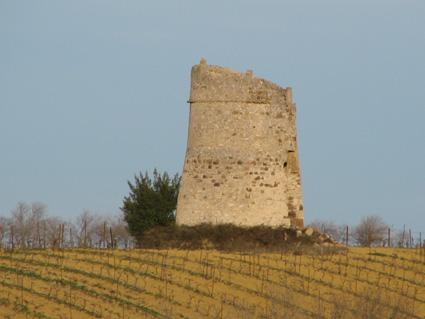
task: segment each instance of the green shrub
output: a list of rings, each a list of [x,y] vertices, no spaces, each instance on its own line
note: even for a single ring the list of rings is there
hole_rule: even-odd
[[[180,182],[180,178],[177,173],[174,177],[170,177],[167,172],[160,174],[155,168],[152,179],[147,172],[144,175],[140,173],[139,176],[135,176],[134,185],[129,181],[130,194],[124,198],[123,205],[121,209],[124,214],[124,219],[127,223],[130,234],[138,240],[146,231],[156,226],[166,226],[175,223],[175,213]]]

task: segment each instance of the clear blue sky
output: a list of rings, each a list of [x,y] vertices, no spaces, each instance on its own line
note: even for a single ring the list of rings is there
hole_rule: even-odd
[[[50,214],[73,218],[86,208],[98,213],[117,213],[123,197],[128,193],[127,181],[137,172],[156,167],[171,172],[181,172],[186,147],[190,69],[203,56],[211,63],[242,71],[253,69],[256,75],[269,79],[282,86],[291,86],[298,109],[298,129],[307,222],[319,218],[355,224],[363,215],[378,213],[397,227],[407,224],[417,231],[425,231],[425,0],[288,1],[274,0],[198,1],[116,1],[98,0],[48,1],[0,1],[0,214],[8,214],[18,201],[42,201],[48,205]]]

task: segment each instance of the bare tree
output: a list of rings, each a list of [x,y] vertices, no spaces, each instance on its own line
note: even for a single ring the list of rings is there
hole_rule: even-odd
[[[11,211],[13,228],[14,230],[14,237],[15,245],[24,248],[31,244],[31,230],[32,226],[30,220],[30,206],[24,202],[19,202],[16,207],[16,208]]]
[[[44,220],[43,221],[43,234],[45,242],[45,246],[48,247],[60,247],[61,232],[61,228],[60,228],[63,223],[63,222],[60,218],[54,217],[49,217]]]
[[[353,232],[353,236],[357,243],[363,246],[371,246],[376,245],[381,243],[385,240],[387,233],[388,226],[380,216],[376,215],[367,216],[362,218],[360,223],[356,226]]]
[[[346,225],[338,225],[333,222],[334,221],[325,220],[321,220],[319,219],[314,221],[307,226],[309,226],[314,228],[321,232],[325,233],[329,235],[335,240],[339,242],[345,242],[346,240]]]
[[[83,247],[88,247],[92,245],[94,237],[95,231],[94,222],[96,218],[90,211],[84,210],[82,214],[77,217],[76,224],[76,237],[78,246]]]
[[[10,226],[11,224],[11,220],[8,218],[1,216],[0,217],[0,249],[4,247],[7,243],[7,239],[9,235]]]
[[[337,240],[337,237],[339,237],[339,231],[338,227],[334,222],[326,220],[314,220],[313,222],[308,225],[309,226],[314,228],[321,232],[325,233],[329,235],[333,238]]]
[[[109,243],[108,244],[109,234],[109,228],[112,222],[112,218],[107,215],[103,216],[97,216],[92,224],[91,231],[92,229],[91,233],[92,241],[100,248],[104,248],[108,247]]]
[[[30,218],[31,228],[31,238],[32,246],[35,247],[42,247],[42,225],[45,218],[46,210],[47,212],[47,207],[45,204],[38,202],[34,202],[31,206],[31,214]]]
[[[128,230],[128,226],[123,217],[124,216],[117,216],[113,219],[112,224],[112,231],[114,238],[114,239],[119,247],[128,248],[129,248],[133,240],[133,238],[130,234]]]
[[[94,220],[90,224],[89,231],[91,242],[100,248],[116,247],[116,246],[120,247],[129,248],[132,238],[128,231],[128,227],[126,222],[124,220],[122,215],[113,216],[109,215],[103,215],[99,216],[95,216]]]
[[[66,231],[68,239],[68,247],[78,247],[79,245],[79,238],[78,233],[79,235],[79,230],[76,224],[72,222],[68,222],[67,225]]]

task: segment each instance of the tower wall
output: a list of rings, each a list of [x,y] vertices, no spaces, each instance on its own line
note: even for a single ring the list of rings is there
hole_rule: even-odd
[[[299,163],[297,149],[295,121],[295,106],[292,101],[290,88],[284,89],[268,81],[254,77],[251,71],[240,73],[221,67],[207,65],[205,60],[192,68],[191,81],[189,130],[187,149],[177,208],[177,224],[193,225],[203,223],[229,223],[248,226],[264,224],[269,226],[286,225],[303,226],[303,213]]]

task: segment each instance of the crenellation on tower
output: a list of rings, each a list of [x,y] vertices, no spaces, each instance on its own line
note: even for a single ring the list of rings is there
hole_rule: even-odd
[[[300,172],[296,137],[295,114],[295,106],[292,102],[292,88],[282,88],[271,82],[254,76],[251,70],[241,73],[225,68],[208,64],[203,58],[200,63],[192,68],[191,77],[189,128],[187,149],[177,208],[177,224],[193,225],[204,223],[231,223],[239,225],[252,226],[262,224],[271,226],[286,225],[303,225],[303,211]]]

